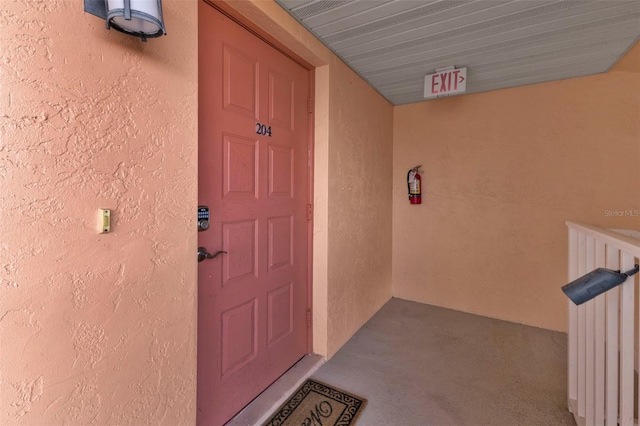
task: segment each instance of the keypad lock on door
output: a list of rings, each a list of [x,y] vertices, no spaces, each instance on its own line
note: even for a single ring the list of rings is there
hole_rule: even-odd
[[[198,209],[198,230],[199,232],[207,230],[209,228],[210,212],[208,207],[206,206],[199,206]]]

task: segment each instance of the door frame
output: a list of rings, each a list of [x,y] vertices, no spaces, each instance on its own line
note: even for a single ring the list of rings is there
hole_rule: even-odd
[[[310,216],[307,221],[307,303],[305,308],[307,313],[307,353],[313,353],[313,242],[314,204],[314,146],[315,100],[315,67],[308,63],[266,32],[232,8],[223,1],[209,0],[199,0],[212,7],[296,63],[308,71],[309,90],[308,115],[307,155],[308,167],[308,186],[307,191],[308,197],[307,204],[310,208]]]

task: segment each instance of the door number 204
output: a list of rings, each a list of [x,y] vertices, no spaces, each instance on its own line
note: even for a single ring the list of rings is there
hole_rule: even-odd
[[[271,138],[272,134],[271,126],[267,126],[258,122],[257,124],[256,122],[256,134],[269,136]]]

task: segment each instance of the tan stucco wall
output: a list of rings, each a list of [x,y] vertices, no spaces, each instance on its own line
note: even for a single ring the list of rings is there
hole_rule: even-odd
[[[392,196],[392,163],[393,115],[390,105],[349,69],[340,62],[335,64],[335,71],[331,78],[330,97],[330,130],[332,137],[329,142],[329,231],[328,318],[328,354],[334,354],[391,296]]]
[[[398,297],[555,330],[566,330],[566,301],[560,289],[567,279],[567,232],[564,220],[576,220],[607,227],[640,229],[640,216],[611,216],[613,211],[640,210],[640,45],[636,45],[609,73],[587,77],[399,106],[394,109],[393,295]],[[417,164],[423,164],[423,205],[410,206],[406,194],[406,171]]]
[[[393,109],[391,105],[274,2],[261,0],[231,1],[226,4],[303,59],[316,67],[315,98],[314,220],[313,313],[314,352],[330,357],[391,297],[391,253]]]
[[[0,10],[0,424],[187,424],[195,422],[196,346],[196,238],[194,213],[197,203],[197,6],[196,1],[163,0],[169,36],[146,43],[104,28],[104,21],[83,12],[82,0],[3,0]],[[97,208],[112,208],[112,234],[97,234]]]

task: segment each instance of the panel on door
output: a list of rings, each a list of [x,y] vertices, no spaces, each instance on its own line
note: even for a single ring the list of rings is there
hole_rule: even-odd
[[[199,245],[213,252],[224,250],[225,254],[199,263],[198,330],[198,424],[217,425],[226,422],[309,351],[309,331],[306,314],[309,303],[309,224],[306,211],[309,200],[309,117],[307,106],[309,95],[309,71],[284,55],[203,1],[199,5],[199,204],[210,207],[210,225],[208,230],[199,233]]]

